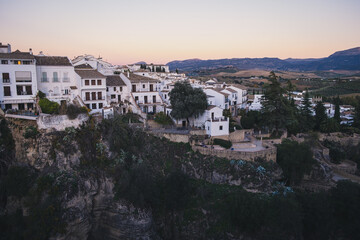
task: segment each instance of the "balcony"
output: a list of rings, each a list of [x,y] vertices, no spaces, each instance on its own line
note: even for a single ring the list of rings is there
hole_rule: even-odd
[[[41,78],[41,82],[49,82],[49,80],[46,76],[46,78]]]
[[[53,78],[53,82],[59,82],[59,78]]]
[[[3,79],[3,83],[9,83],[10,85],[10,79]]]
[[[208,118],[207,121],[214,122],[226,122],[229,120],[225,117],[215,117],[213,118]]]

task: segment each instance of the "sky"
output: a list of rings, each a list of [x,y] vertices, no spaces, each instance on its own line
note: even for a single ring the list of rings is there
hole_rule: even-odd
[[[85,54],[90,54],[116,64],[127,64],[142,61],[149,63],[166,63],[170,61],[196,58],[205,59],[256,57],[303,58],[314,58],[325,57],[337,51],[360,46],[360,0],[125,0],[0,0],[0,42],[12,44],[12,50],[28,51],[31,47],[36,55],[41,51],[48,55],[73,57]]]

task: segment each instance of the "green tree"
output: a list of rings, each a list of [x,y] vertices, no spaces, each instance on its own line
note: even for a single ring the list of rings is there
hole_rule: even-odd
[[[200,115],[207,109],[208,105],[206,95],[201,88],[192,88],[189,82],[182,81],[184,82],[179,82],[175,83],[174,89],[169,93],[170,100],[172,108],[171,116],[177,120],[182,119],[186,119],[189,126],[189,117],[196,117]]]
[[[327,118],[326,109],[322,102],[318,102],[316,106],[315,107],[315,124],[314,129],[316,130],[320,130],[320,126],[325,122],[326,122]]]
[[[338,95],[337,98],[334,99],[335,107],[334,119],[340,124],[341,120],[340,113],[340,99]]]
[[[301,110],[300,110],[303,121],[302,128],[303,126],[303,131],[308,131],[312,129],[314,124],[313,122],[314,122],[312,114],[312,109],[309,94],[308,90],[306,90],[302,103]]]
[[[299,143],[295,141],[291,141],[286,138],[281,144],[277,145],[277,162],[283,170],[283,174],[286,179],[288,184],[293,185],[297,185],[302,181],[304,174],[309,174],[315,162],[312,152],[310,148],[307,144],[303,143]]]
[[[356,98],[358,99],[358,102],[356,106],[355,105],[355,110],[354,119],[353,126],[356,127],[360,129],[360,98]]]
[[[328,118],[327,120],[320,125],[320,131],[325,133],[338,132],[340,130],[340,126],[338,122],[333,118]]]
[[[282,95],[287,92],[282,88],[280,83],[277,77],[274,72],[271,72],[269,78],[270,84],[265,87],[264,99],[262,101],[262,107],[261,111],[268,127],[275,129],[275,134],[278,135],[280,129],[285,128],[288,120],[289,114],[289,101]]]
[[[155,114],[154,121],[162,125],[169,125],[173,124],[173,122],[171,118],[163,112],[160,112]]]

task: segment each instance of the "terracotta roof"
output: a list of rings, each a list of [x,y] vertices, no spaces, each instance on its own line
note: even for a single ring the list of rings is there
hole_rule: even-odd
[[[129,77],[127,78],[131,81],[130,82],[134,83],[143,82],[160,82],[160,81],[155,79],[139,75],[131,73],[129,73]],[[125,77],[127,77],[127,74],[124,74]]]
[[[100,73],[96,70],[83,70],[75,69],[75,72],[82,78],[105,78],[105,76]]]
[[[222,92],[221,91],[225,89],[215,89],[213,90],[219,93],[224,95],[225,96],[229,96],[230,94]]]
[[[230,88],[226,88],[225,90],[226,90],[233,93],[237,93],[238,92]]]
[[[70,61],[67,57],[53,56],[35,56],[36,61],[36,65],[45,66],[72,66],[71,62]]]
[[[0,53],[0,59],[14,59],[18,60],[27,59],[34,59],[34,56],[28,52],[21,52],[18,50],[14,51],[16,52],[6,53]]]
[[[122,79],[121,79],[119,75],[112,75],[110,76],[106,76],[106,86],[125,86],[125,84]]]
[[[215,105],[209,105],[207,108],[207,110],[210,110],[216,107]]]
[[[75,66],[75,69],[93,69],[90,65],[86,63],[87,64],[83,64]]]

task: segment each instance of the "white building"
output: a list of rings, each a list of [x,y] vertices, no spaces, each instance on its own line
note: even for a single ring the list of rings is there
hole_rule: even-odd
[[[28,52],[21,52],[18,50],[12,53],[10,45],[3,46],[5,45],[0,44],[0,102],[1,108],[6,109],[29,110],[35,110],[35,100],[37,92],[36,67],[35,63],[36,61],[31,50]]]
[[[103,107],[107,105],[106,98],[106,77],[102,74],[95,70],[88,64],[82,64],[84,65],[79,65],[75,67],[75,71],[77,75],[77,80],[79,88],[80,97],[84,102],[86,106],[94,112],[100,112]]]
[[[152,64],[154,63],[149,64],[143,63],[145,64],[133,64],[127,65],[132,72],[139,71],[145,71],[147,70],[151,72],[161,72],[168,73],[170,72],[169,67],[169,66],[162,64]]]
[[[67,57],[49,56],[35,56],[36,61],[37,81],[38,90],[46,94],[46,96],[49,100],[61,103],[61,101],[71,102],[79,93],[78,92],[76,76],[74,69],[70,61]]]
[[[227,86],[227,89],[231,89],[234,90],[238,93],[237,96],[236,104],[238,109],[241,108],[245,108],[247,104],[248,98],[248,92],[246,88],[244,87],[236,86],[229,85],[231,86]]]
[[[223,109],[228,109],[229,107],[229,100],[228,98],[230,94],[221,91],[222,89],[205,88],[204,91],[210,98],[209,100],[208,98],[208,104],[217,106]]]
[[[108,105],[114,105],[120,107],[121,107],[121,112],[126,114],[127,110],[127,104],[125,103],[129,102],[130,95],[130,91],[128,89],[126,85],[120,77],[119,75],[113,75],[111,76],[106,76],[106,85],[107,101]]]
[[[257,94],[253,96],[255,97],[254,98],[252,103],[250,104],[249,109],[250,110],[254,111],[258,111],[261,110],[262,106],[262,103],[261,103],[263,96],[262,94]]]
[[[164,104],[159,94],[160,85],[160,81],[158,80],[135,74],[127,72],[126,74],[120,74],[121,79],[123,80],[127,87],[130,91],[130,98],[129,98],[132,108],[133,112],[141,115],[141,113],[155,113],[159,112],[164,111]]]
[[[72,64],[75,66],[86,64],[90,65],[91,67],[99,72],[104,75],[113,75],[115,71],[119,70],[118,69],[117,67],[108,62],[104,61],[101,57],[97,58],[91,55],[86,54],[84,55],[79,56],[72,60]]]

